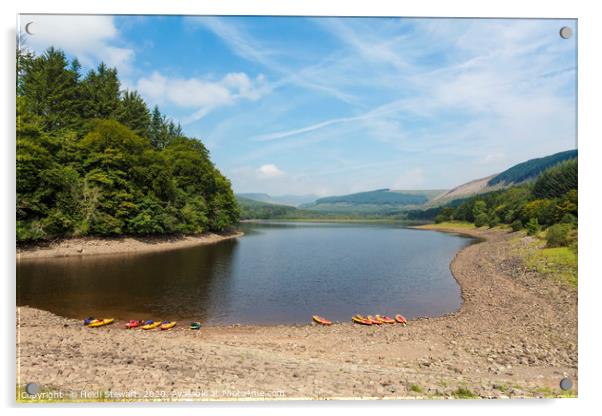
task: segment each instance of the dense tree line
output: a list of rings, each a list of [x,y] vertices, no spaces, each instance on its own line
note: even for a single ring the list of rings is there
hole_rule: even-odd
[[[180,126],[169,120],[155,106],[151,111],[136,91],[122,91],[116,70],[103,64],[83,75],[78,60],[69,61],[62,51],[51,48],[38,57],[24,51],[17,51],[17,107],[16,190],[17,242],[75,236],[106,235],[188,234],[224,230],[238,221],[239,211],[230,183],[212,164],[208,151],[200,140],[184,136]]]
[[[552,246],[569,245],[575,241],[578,215],[578,202],[577,159],[571,159],[554,166],[543,172],[534,183],[526,184],[469,198],[456,207],[447,206],[440,209],[435,219],[436,222],[455,220],[473,222],[477,227],[486,226],[494,227],[500,223],[511,225],[514,230],[526,229],[529,234],[535,234],[547,228],[548,244]]]

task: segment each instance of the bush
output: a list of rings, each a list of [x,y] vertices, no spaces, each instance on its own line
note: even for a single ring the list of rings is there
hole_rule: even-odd
[[[475,218],[474,223],[476,227],[481,227],[487,224],[489,219],[486,213],[481,213],[475,216]]]
[[[489,217],[489,219],[488,224],[490,228],[493,228],[500,224],[500,218],[497,216],[493,215]]]
[[[547,247],[567,247],[576,241],[576,235],[573,228],[570,224],[556,224],[548,228],[546,233]]]
[[[523,227],[523,226],[522,222],[518,219],[514,221],[513,221],[511,225],[513,231],[518,231],[522,229]]]
[[[539,222],[536,218],[531,218],[528,222],[526,226],[528,236],[529,235],[536,235],[541,229]]]

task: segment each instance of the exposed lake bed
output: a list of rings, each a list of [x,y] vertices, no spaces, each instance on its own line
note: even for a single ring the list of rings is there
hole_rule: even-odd
[[[86,389],[122,391],[163,391],[175,395],[201,390],[209,395],[192,399],[232,399],[231,393],[242,399],[434,397],[546,397],[566,394],[577,395],[577,291],[523,267],[512,254],[513,246],[522,239],[521,234],[498,230],[461,230],[486,241],[464,247],[453,259],[451,268],[462,289],[463,304],[458,312],[445,316],[412,320],[407,327],[396,326],[365,327],[346,323],[325,327],[310,325],[242,325],[208,326],[197,332],[182,327],[166,332],[129,331],[114,327],[91,330],[81,326],[81,322],[27,307],[19,308],[18,320],[20,373],[18,383],[33,381],[67,391]],[[573,390],[562,394],[557,383],[566,375],[574,381]],[[148,400],[153,398],[138,397],[134,400]],[[130,374],[136,374],[136,382],[132,381]]]

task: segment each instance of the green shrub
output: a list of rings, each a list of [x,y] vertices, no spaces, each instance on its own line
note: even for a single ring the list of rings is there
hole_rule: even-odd
[[[537,218],[530,218],[526,226],[528,236],[529,235],[536,235],[541,229],[539,222]]]
[[[489,217],[488,224],[490,228],[493,228],[500,224],[500,218],[497,216],[493,215]]]
[[[489,219],[486,213],[479,213],[479,214],[475,216],[475,218],[474,223],[476,227],[481,227],[487,224]]]
[[[573,228],[570,224],[555,224],[547,229],[546,235],[547,247],[567,247],[576,241],[576,235]]]
[[[522,222],[518,219],[514,221],[513,221],[511,225],[513,231],[518,231],[522,229],[523,227],[523,226]]]

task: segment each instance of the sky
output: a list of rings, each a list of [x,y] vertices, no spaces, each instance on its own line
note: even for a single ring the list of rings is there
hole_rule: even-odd
[[[33,35],[22,33],[24,44],[38,54],[53,45],[81,62],[84,72],[104,62],[117,68],[123,89],[136,89],[150,106],[157,105],[170,118],[181,124],[186,135],[200,139],[209,148],[213,162],[232,182],[235,192],[263,192],[275,195],[288,194],[325,196],[379,189],[446,189],[499,172],[524,160],[576,148],[576,20],[276,17],[148,16],[20,16],[20,32],[28,22]],[[563,25],[573,29],[573,37],[563,40],[558,32]]]

